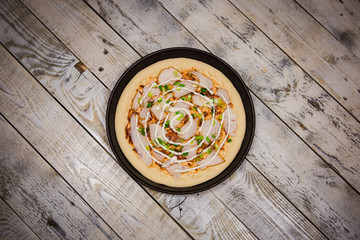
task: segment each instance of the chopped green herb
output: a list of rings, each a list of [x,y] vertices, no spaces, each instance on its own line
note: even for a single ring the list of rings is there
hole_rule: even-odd
[[[178,147],[179,145],[174,144],[174,147]]]
[[[215,102],[214,98],[211,98],[212,102],[215,103]]]
[[[206,88],[202,88],[199,90],[203,93],[207,92],[207,89]]]
[[[216,143],[214,146],[215,149],[218,149],[218,145]]]
[[[229,138],[229,139],[226,141],[230,143],[230,142],[233,140]]]
[[[164,87],[166,91],[170,90],[169,86],[166,84]]]
[[[150,98],[154,95],[153,94],[152,92],[149,92],[148,95]]]
[[[182,129],[178,127],[178,128],[175,129],[177,130],[178,132]]]
[[[202,92],[199,93],[204,96],[206,95]]]
[[[210,144],[211,141],[209,137],[206,137],[206,139]]]
[[[172,153],[170,153],[169,156],[170,157],[174,156],[174,154]]]
[[[175,82],[174,85],[179,85],[181,83],[179,82]]]
[[[183,151],[182,150],[184,146],[181,146],[179,150],[179,151]]]
[[[148,146],[146,146],[146,150],[150,150],[150,147]]]
[[[213,137],[211,138],[216,138],[215,134],[210,135]]]
[[[188,154],[188,152],[185,152],[181,155],[183,156],[187,156]]]
[[[168,128],[170,124],[170,121],[168,119],[165,123],[165,128]]]
[[[203,154],[200,154],[199,157],[202,158],[203,158]]]
[[[163,145],[164,141],[159,138],[157,138],[158,142],[162,145]]]
[[[194,141],[193,140],[189,143],[192,144],[193,144]]]
[[[196,117],[195,114],[191,114],[194,119]]]
[[[180,142],[184,142],[186,140],[182,139],[179,139]]]
[[[184,84],[180,84],[179,87],[185,87],[185,85]]]
[[[138,103],[140,104],[142,98],[140,96],[138,99]]]
[[[175,71],[177,70],[173,71],[173,75],[176,77],[178,77],[179,76],[177,71]]]
[[[177,116],[179,114],[181,113],[178,111],[175,112]]]
[[[185,101],[186,100],[185,96],[181,96],[180,99]]]
[[[197,111],[198,109],[195,105],[193,108],[194,111]]]
[[[210,149],[208,149],[207,152],[209,154],[213,151]]]
[[[150,101],[147,105],[148,108],[152,107],[153,103],[151,102]]]
[[[215,120],[212,121],[212,126],[216,125],[215,124]]]
[[[138,129],[138,133],[139,131],[144,137],[145,135],[145,129],[142,127],[141,127]]]
[[[194,137],[196,138],[194,139],[199,140],[203,140],[204,137],[200,135]]]
[[[219,117],[219,120],[222,120],[222,113]]]
[[[169,104],[170,102],[170,100],[167,100],[166,103]]]
[[[162,91],[164,91],[164,89],[162,85],[159,85],[159,89]]]
[[[192,75],[189,71],[187,75],[190,77],[192,76]]]
[[[159,103],[162,102],[162,98],[159,98],[158,101]]]
[[[215,111],[215,109],[212,105],[211,109],[212,111],[210,112],[214,113]]]
[[[200,158],[196,158],[195,160],[196,162],[202,160]]]

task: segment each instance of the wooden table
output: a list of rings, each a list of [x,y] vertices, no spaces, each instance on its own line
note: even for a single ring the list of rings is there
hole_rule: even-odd
[[[15,239],[243,239],[360,239],[360,2],[355,0],[272,0],[190,1],[60,0],[0,0],[0,126],[1,130],[0,175],[0,238]],[[207,191],[190,195],[171,195],[157,192],[136,183],[117,163],[107,141],[105,126],[106,105],[111,91],[121,75],[130,65],[143,56],[156,50],[175,46],[185,46],[206,50],[225,60],[241,75],[250,90],[256,113],[256,133],[250,152],[241,166],[231,177],[218,186]]]

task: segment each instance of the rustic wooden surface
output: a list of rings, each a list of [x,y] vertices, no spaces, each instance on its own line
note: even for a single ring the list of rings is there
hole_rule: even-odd
[[[360,7],[357,1],[266,0],[192,1],[58,0],[0,0],[0,125],[1,129],[0,172],[0,238],[11,239],[150,239],[360,239],[360,80],[359,39]],[[225,60],[239,72],[251,92],[255,107],[257,124],[254,142],[245,162],[230,178],[215,188],[196,194],[179,196],[160,193],[139,185],[130,178],[116,162],[106,138],[105,119],[107,100],[115,83],[128,66],[141,57],[156,50],[176,46],[184,46],[202,49],[213,53]]]

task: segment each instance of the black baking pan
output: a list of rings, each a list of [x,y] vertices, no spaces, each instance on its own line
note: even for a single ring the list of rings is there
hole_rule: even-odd
[[[242,79],[232,67],[216,56],[207,52],[198,49],[177,47],[173,48],[163,49],[152,53],[140,59],[125,71],[116,84],[109,99],[106,115],[106,125],[108,138],[112,149],[119,163],[132,178],[141,184],[161,192],[176,194],[186,194],[199,192],[215,186],[223,181],[227,178],[240,166],[247,154],[251,145],[253,139],[255,126],[255,114],[252,100],[248,90]],[[151,181],[136,170],[124,155],[118,142],[115,131],[115,112],[120,97],[124,89],[129,82],[138,72],[152,64],[162,60],[183,57],[198,60],[208,64],[219,70],[229,79],[240,94],[244,106],[246,117],[246,126],[245,135],[240,149],[235,158],[228,167],[215,177],[203,183],[189,187],[171,187]]]

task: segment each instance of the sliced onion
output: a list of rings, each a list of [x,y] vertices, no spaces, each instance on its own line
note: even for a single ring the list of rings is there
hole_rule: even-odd
[[[203,75],[203,74],[196,71],[191,71],[189,72],[196,76],[199,80],[201,84],[202,84],[211,90],[213,88],[213,84],[212,80]]]

